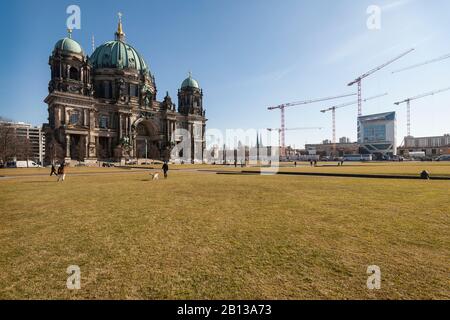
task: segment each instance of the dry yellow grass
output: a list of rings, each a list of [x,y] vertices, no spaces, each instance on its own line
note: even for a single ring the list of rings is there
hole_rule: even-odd
[[[449,227],[450,181],[415,181],[314,177],[274,176],[233,176],[177,171],[170,171],[170,179],[151,182],[146,172],[141,174],[69,175],[64,183],[56,183],[54,178],[43,176],[0,180],[0,298],[141,299],[203,299],[207,298],[228,299],[407,299],[450,298],[449,285],[450,232]],[[366,267],[374,264],[380,266],[382,273],[382,289],[370,292],[366,287]],[[81,266],[82,288],[78,291],[66,290],[66,268],[73,264]]]

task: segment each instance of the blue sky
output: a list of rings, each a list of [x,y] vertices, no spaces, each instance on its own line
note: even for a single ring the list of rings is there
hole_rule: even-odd
[[[0,85],[1,94],[0,115],[16,120],[40,124],[46,121],[47,109],[43,101],[46,97],[49,78],[48,58],[56,41],[66,35],[66,7],[74,3],[81,8],[81,30],[75,30],[73,36],[88,54],[92,53],[91,38],[94,34],[97,45],[112,39],[117,23],[117,12],[123,12],[124,29],[128,41],[143,55],[156,78],[159,100],[168,91],[175,101],[177,89],[190,69],[204,90],[209,128],[279,128],[280,118],[279,111],[267,111],[268,106],[283,103],[355,92],[356,88],[348,88],[346,84],[359,75],[413,47],[416,51],[363,81],[363,97],[388,92],[388,96],[364,104],[363,114],[396,110],[398,117],[398,138],[400,142],[406,133],[406,106],[393,106],[394,101],[422,93],[450,86],[450,59],[420,68],[392,75],[393,70],[450,53],[449,21],[450,2],[446,0],[395,0],[391,1],[371,0],[305,0],[201,0],[55,1],[10,1],[2,3],[0,26],[2,31],[2,51]],[[412,133],[416,136],[439,135],[450,132],[450,92],[412,102]],[[334,103],[318,103],[287,109],[287,127],[318,126],[325,127],[320,131],[292,131],[287,133],[287,143],[298,146],[331,138],[331,115],[318,112]],[[337,113],[337,135],[356,139],[356,106],[340,109]],[[369,30],[366,25],[368,6],[376,4],[381,7],[381,30]],[[348,98],[336,102],[352,101]]]

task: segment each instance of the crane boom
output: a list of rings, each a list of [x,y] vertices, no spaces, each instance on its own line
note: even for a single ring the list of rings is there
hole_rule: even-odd
[[[300,127],[296,128],[286,128],[285,131],[289,131],[304,130],[316,130],[314,129],[320,130],[324,128],[322,127]],[[268,131],[281,131],[281,128],[267,128]]]
[[[359,82],[363,79],[380,70],[392,63],[396,61],[410,53],[416,49],[413,48],[409,50],[396,57],[385,63],[369,71],[358,77],[353,81],[348,84],[348,86],[351,86]]]
[[[348,106],[354,105],[358,103],[358,101],[354,101],[346,103],[345,103],[338,105],[333,106],[327,109],[321,110],[322,114],[323,113],[330,111],[333,111],[331,110],[336,109]],[[385,94],[381,94],[367,98],[366,98],[361,101],[365,102],[378,98],[388,95],[388,93],[383,93]]]
[[[444,89],[437,90],[422,94],[412,97],[406,99],[402,101],[396,102],[393,104],[397,105],[411,101],[423,98],[428,96],[433,95],[450,90],[450,87],[446,87],[448,88],[442,88]]]
[[[358,101],[354,101],[333,106],[329,108],[320,111],[324,113],[331,111],[332,111],[332,141],[334,145],[334,149],[335,151],[336,137],[336,109],[357,104],[360,101],[356,100]],[[383,93],[385,94],[381,94],[367,98],[361,101],[363,101],[364,102],[378,98],[388,95],[388,93]]]
[[[280,109],[281,113],[281,135],[280,133],[281,139],[281,155],[284,156],[285,150],[285,108],[288,107],[300,105],[304,105],[318,102],[331,100],[341,98],[357,95],[355,94],[344,94],[344,95],[315,99],[308,100],[304,101],[300,101],[282,104],[277,106],[269,107],[268,106],[268,110],[271,110]]]
[[[280,109],[283,108],[300,105],[304,105],[313,103],[331,100],[352,96],[353,96],[357,95],[353,93],[354,94],[345,94],[337,96],[328,97],[324,98],[313,99],[309,100],[287,103],[272,107],[269,107],[268,110]]]
[[[400,69],[393,71],[392,74],[393,74],[409,70],[419,67],[429,64],[437,62],[450,58],[450,54],[447,54],[421,63],[416,64]]]
[[[306,130],[319,130],[324,129],[321,127],[299,127],[295,128],[284,128],[284,131],[289,131]],[[282,139],[281,135],[283,131],[283,129],[281,128],[267,128],[267,131],[271,132],[274,131],[278,131],[279,135],[279,144],[281,147],[281,139]]]
[[[407,136],[411,136],[411,105],[410,107],[411,101],[423,98],[429,96],[444,92],[450,90],[450,87],[449,87],[441,89],[422,94],[412,97],[406,99],[402,101],[395,102],[394,104],[398,106],[399,105],[405,103],[406,103],[407,107]]]
[[[348,86],[352,86],[357,83],[358,90],[357,88],[358,98],[358,116],[362,116],[362,81],[363,79],[380,70],[392,63],[398,60],[404,56],[415,50],[414,47],[391,60],[369,71],[358,77],[354,80],[348,84]],[[358,133],[358,141],[359,139],[359,131]]]

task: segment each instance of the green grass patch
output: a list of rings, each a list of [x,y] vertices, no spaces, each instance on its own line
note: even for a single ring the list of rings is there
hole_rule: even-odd
[[[450,256],[449,199],[450,181],[412,181],[318,177],[220,175],[173,170],[167,180],[150,181],[147,172],[130,174],[126,172],[100,175],[71,175],[72,167],[64,183],[56,183],[55,177],[38,176],[0,180],[0,298],[99,299],[398,299],[450,299],[448,262]],[[379,265],[382,272],[382,288],[378,292],[366,289],[366,266]],[[66,290],[66,268],[73,263],[81,268],[81,291]],[[417,170],[398,166],[395,171]]]

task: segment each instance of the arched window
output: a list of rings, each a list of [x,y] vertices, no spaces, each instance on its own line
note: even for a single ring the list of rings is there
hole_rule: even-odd
[[[101,115],[99,118],[99,127],[103,129],[107,129],[109,125],[109,117],[106,115]]]
[[[79,120],[79,114],[78,112],[74,112],[70,114],[69,121],[71,125],[75,125],[78,124]]]
[[[79,80],[79,73],[77,68],[73,67],[72,66],[69,70],[69,78],[73,80]]]

